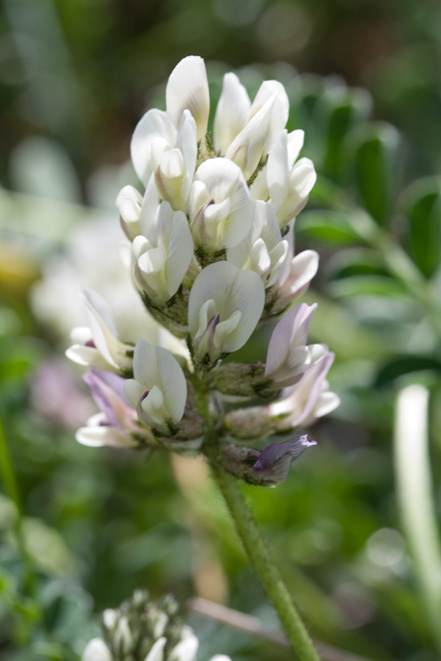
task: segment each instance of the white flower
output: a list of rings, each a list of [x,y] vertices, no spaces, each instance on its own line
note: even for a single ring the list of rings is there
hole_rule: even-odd
[[[284,86],[276,81],[264,81],[259,89],[254,101],[249,110],[245,125],[229,146],[225,154],[227,158],[231,159],[239,165],[247,178],[253,174],[262,159],[271,149],[277,137],[285,126],[288,118],[289,108],[289,101]],[[243,113],[246,102],[242,94],[239,103]]]
[[[266,169],[266,178],[269,194],[276,211],[280,226],[284,226],[292,220],[303,208],[308,200],[308,196],[316,181],[316,173],[311,159],[303,158],[296,163],[295,162],[303,145],[304,132],[298,129],[289,134],[284,129],[277,138],[269,154]]]
[[[120,212],[121,225],[128,239],[131,240],[140,233],[140,218],[142,203],[142,196],[137,189],[132,186],[128,185],[121,190],[117,197],[116,204]]]
[[[133,364],[134,379],[127,380],[124,387],[125,394],[130,404],[138,411],[138,415],[147,425],[161,429],[167,428],[171,424],[176,425],[183,417],[187,396],[187,383],[182,369],[176,359],[166,350],[160,347],[154,347],[141,339],[136,345]]]
[[[131,156],[133,165],[136,173],[141,181],[146,185],[160,163],[162,156],[165,151],[175,147],[177,135],[177,129],[167,112],[156,109],[151,109],[143,116],[137,125],[133,134],[131,144]]]
[[[227,251],[227,260],[239,268],[252,270],[259,274],[265,284],[265,288],[272,286],[277,281],[280,271],[288,256],[289,248],[288,241],[283,239],[273,209],[271,205],[259,200],[254,203],[254,221],[250,233],[236,246]]]
[[[113,657],[109,649],[105,643],[101,638],[95,638],[90,641],[86,647],[81,657],[81,661],[113,661]]]
[[[228,73],[224,75],[222,92],[216,110],[213,132],[214,147],[218,153],[225,155],[230,145],[245,125],[251,105],[248,94],[245,88],[234,73]]]
[[[85,306],[90,328],[85,327],[75,328],[72,332],[72,339],[74,343],[66,352],[66,356],[74,362],[84,366],[90,366],[115,372],[130,372],[132,367],[133,347],[122,342],[118,339],[118,335],[111,311],[105,300],[97,293],[89,290],[85,290],[80,294]]]
[[[183,212],[179,211],[174,212],[168,202],[162,202],[159,206],[156,220],[153,222],[147,237],[140,235],[135,238],[132,245],[132,261],[135,281],[140,290],[145,292],[155,303],[162,305],[172,297],[178,290],[192,260],[194,247],[191,232],[186,218]]]
[[[199,643],[198,639],[191,633],[181,641],[165,656],[164,651],[167,641],[166,637],[162,637],[156,640],[146,657],[143,661],[195,661]],[[104,641],[100,638],[95,638],[89,642],[81,657],[81,661],[114,661],[113,656]],[[231,661],[231,659],[225,655],[216,655],[209,661]]]
[[[249,191],[242,173],[239,167],[225,158],[212,158],[202,163],[196,172],[194,182],[191,188],[189,210],[192,232],[196,245],[203,247],[205,252],[214,251],[232,247],[236,245],[243,240],[250,230],[253,220],[253,205]]]
[[[195,120],[197,128],[197,139],[200,140],[206,135],[210,104],[208,83],[204,61],[200,56],[188,56],[179,62],[169,77],[166,89],[166,102],[167,112],[176,127],[179,125],[182,113],[188,108]]]
[[[223,261],[208,265],[197,277],[190,292],[188,312],[189,327],[196,357],[201,360],[208,354],[210,360],[215,360],[225,353],[236,351],[246,343],[259,321],[264,305],[264,288],[260,277],[254,272],[240,270],[228,262]]]
[[[185,110],[180,121],[175,148],[164,151],[155,173],[155,179],[157,187],[162,199],[169,201],[174,209],[185,211],[191,184],[195,170],[197,158],[196,126],[194,118],[189,111]]]

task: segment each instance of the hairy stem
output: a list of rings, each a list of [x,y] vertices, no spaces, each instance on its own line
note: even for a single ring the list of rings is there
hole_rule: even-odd
[[[217,463],[213,446],[210,452],[208,444],[207,449],[214,477],[227,505],[236,527],[237,531],[250,560],[259,576],[267,594],[278,614],[290,642],[300,661],[318,661],[319,657],[296,608],[265,543],[260,533],[253,516],[241,492],[237,479],[228,473]]]

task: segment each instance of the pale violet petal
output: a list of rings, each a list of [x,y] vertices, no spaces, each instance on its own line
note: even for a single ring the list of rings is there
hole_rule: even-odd
[[[309,324],[310,318],[317,306],[316,304],[311,306],[303,303],[290,310],[276,325],[271,336],[268,347],[265,374],[270,375],[280,368],[287,359],[294,341],[294,346],[306,345]]]
[[[278,291],[284,302],[288,303],[297,296],[303,293],[318,270],[319,256],[316,251],[306,250],[297,255],[292,259],[288,275]]]
[[[334,353],[328,352],[306,371],[294,392],[293,398],[298,415],[292,421],[292,426],[299,426],[313,414],[322,391],[322,387],[328,371],[331,366],[334,359]]]
[[[210,101],[208,84],[204,60],[198,56],[188,56],[179,62],[169,77],[166,89],[166,102],[167,112],[176,127],[178,127],[184,110],[188,109],[194,117],[197,128],[197,137],[200,141],[205,135],[207,128]]]

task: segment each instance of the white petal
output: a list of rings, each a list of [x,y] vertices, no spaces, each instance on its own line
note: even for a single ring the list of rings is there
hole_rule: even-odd
[[[134,132],[131,143],[131,156],[134,168],[140,180],[146,185],[151,175],[159,164],[160,157],[165,149],[173,147],[176,140],[177,131],[170,117],[166,112],[156,109],[151,109],[143,116],[137,125]]]
[[[118,448],[133,448],[138,446],[138,442],[125,433],[115,427],[105,426],[89,426],[78,429],[76,433],[76,439],[80,444],[91,447],[101,447],[106,446]]]
[[[157,639],[144,661],[164,661],[164,656],[163,651],[167,641],[168,640],[164,637]]]
[[[202,233],[201,243],[211,249],[220,249],[224,247],[230,248],[238,244],[249,233],[253,220],[253,203],[243,175],[239,167],[228,159],[224,158],[213,158],[203,162],[196,172],[195,179],[191,193],[192,202],[190,206],[193,233],[196,243],[200,238],[198,223],[203,223],[203,218],[198,218],[198,204],[208,196],[215,204],[223,203],[227,198],[230,202],[231,206],[230,212],[215,236],[211,235],[206,238]],[[204,190],[199,182],[205,186]]]
[[[124,393],[127,400],[130,404],[132,408],[136,410],[139,400],[144,393],[147,388],[134,379],[127,379],[124,384]]]
[[[287,196],[289,188],[288,169],[288,148],[287,133],[285,129],[277,139],[269,154],[267,169],[267,183],[272,203],[278,211],[281,208]]]
[[[209,110],[209,91],[205,65],[203,59],[197,56],[188,56],[179,62],[169,77],[166,90],[166,103],[167,111],[175,126],[178,127],[183,111],[188,109],[196,121],[198,141],[204,137],[207,129]]]
[[[285,118],[280,130],[282,130],[285,125],[288,118],[289,108],[289,101],[284,86],[279,81],[269,80],[262,83],[258,91],[251,107],[248,119],[251,119],[265,104],[269,99],[276,95],[280,98],[281,109]]]
[[[134,379],[139,383],[144,386],[146,390],[150,390],[160,379],[160,376],[157,364],[157,355],[156,348],[144,340],[141,340],[137,342],[135,349],[133,364]]]
[[[230,335],[226,337],[222,345],[222,351],[229,352],[235,351],[245,344],[254,330],[260,318],[263,309],[265,296],[263,283],[258,275],[251,271],[241,271],[228,262],[217,262],[206,267],[197,277],[190,292],[188,313],[190,332],[194,338],[199,326],[199,312],[205,302],[209,300],[214,300],[221,321],[227,320],[237,311],[241,313],[240,323]]]
[[[99,351],[95,348],[76,344],[78,345],[73,345],[66,350],[65,354],[68,359],[82,366],[89,367],[95,367],[99,369],[105,369],[109,370],[110,366],[106,360],[102,357]]]
[[[315,407],[314,412],[315,417],[318,418],[328,414],[337,408],[340,404],[340,399],[338,395],[330,391],[326,391],[322,392]]]
[[[145,237],[149,236],[156,223],[159,211],[160,202],[158,192],[156,187],[154,174],[152,174],[147,185],[142,204],[140,216],[140,228],[142,233]]]
[[[113,661],[113,658],[107,646],[101,638],[95,638],[89,642],[85,649],[81,658],[81,661]]]
[[[184,199],[187,200],[188,195],[196,167],[198,146],[197,148],[197,129],[195,121],[189,110],[185,110],[182,117],[178,132],[177,141],[177,147],[181,150],[184,160],[185,166]]]
[[[316,181],[317,177],[313,162],[307,158],[302,158],[297,162],[292,171],[290,177],[290,188],[294,188],[299,196],[304,197],[310,193]]]
[[[70,337],[71,341],[75,344],[79,344],[83,345],[92,340],[92,336],[91,331],[89,327],[74,327],[70,333]]]
[[[119,344],[118,335],[111,311],[105,300],[98,294],[91,290],[85,290],[81,293],[81,297],[86,307],[87,316],[95,346],[108,363],[114,367],[118,368],[114,355]]]
[[[131,240],[140,232],[140,223],[139,223],[142,201],[142,196],[137,189],[129,185],[124,187],[117,196],[116,203],[120,213],[122,226],[125,232]]]
[[[180,286],[189,267],[193,256],[194,246],[192,235],[186,217],[182,212],[178,211],[173,216],[166,269],[166,279],[168,291],[170,297],[175,294]]]
[[[196,636],[192,635],[178,643],[170,653],[168,661],[194,661],[198,650],[199,642]]]
[[[183,416],[187,397],[187,383],[182,369],[176,359],[165,349],[157,346],[158,356],[158,362],[161,378],[162,388],[168,412],[174,422],[178,422]]]
[[[215,149],[221,154],[225,155],[229,146],[234,139],[243,128],[246,122],[250,107],[250,101],[246,90],[234,73],[228,73],[224,75],[222,92],[217,107],[214,122],[214,129],[213,133]]]
[[[156,385],[164,395],[166,407],[173,421],[177,422],[183,417],[187,394],[187,386],[185,377],[181,367],[171,353],[161,347],[155,347],[141,339],[136,346],[134,355],[133,366],[135,380],[150,391]],[[131,389],[126,396],[132,395]]]
[[[297,159],[302,148],[304,143],[304,131],[299,129],[295,130],[288,134],[288,167],[291,168]]]

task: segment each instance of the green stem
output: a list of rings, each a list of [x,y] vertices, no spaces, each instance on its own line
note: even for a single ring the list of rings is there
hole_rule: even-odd
[[[210,456],[213,474],[230,512],[241,540],[250,560],[257,572],[268,596],[277,612],[292,646],[300,661],[319,661],[319,657],[296,608],[265,543],[259,531],[255,521],[239,487],[237,479],[228,473],[215,461],[215,457]]]
[[[17,483],[13,466],[9,452],[7,441],[2,422],[0,416],[0,475],[4,485],[5,492],[9,498],[13,501],[16,507],[17,513],[15,525],[15,531],[18,547],[22,558],[25,571],[25,587],[29,595],[33,597],[35,590],[35,573],[26,546],[23,530],[22,522],[23,512]]]

